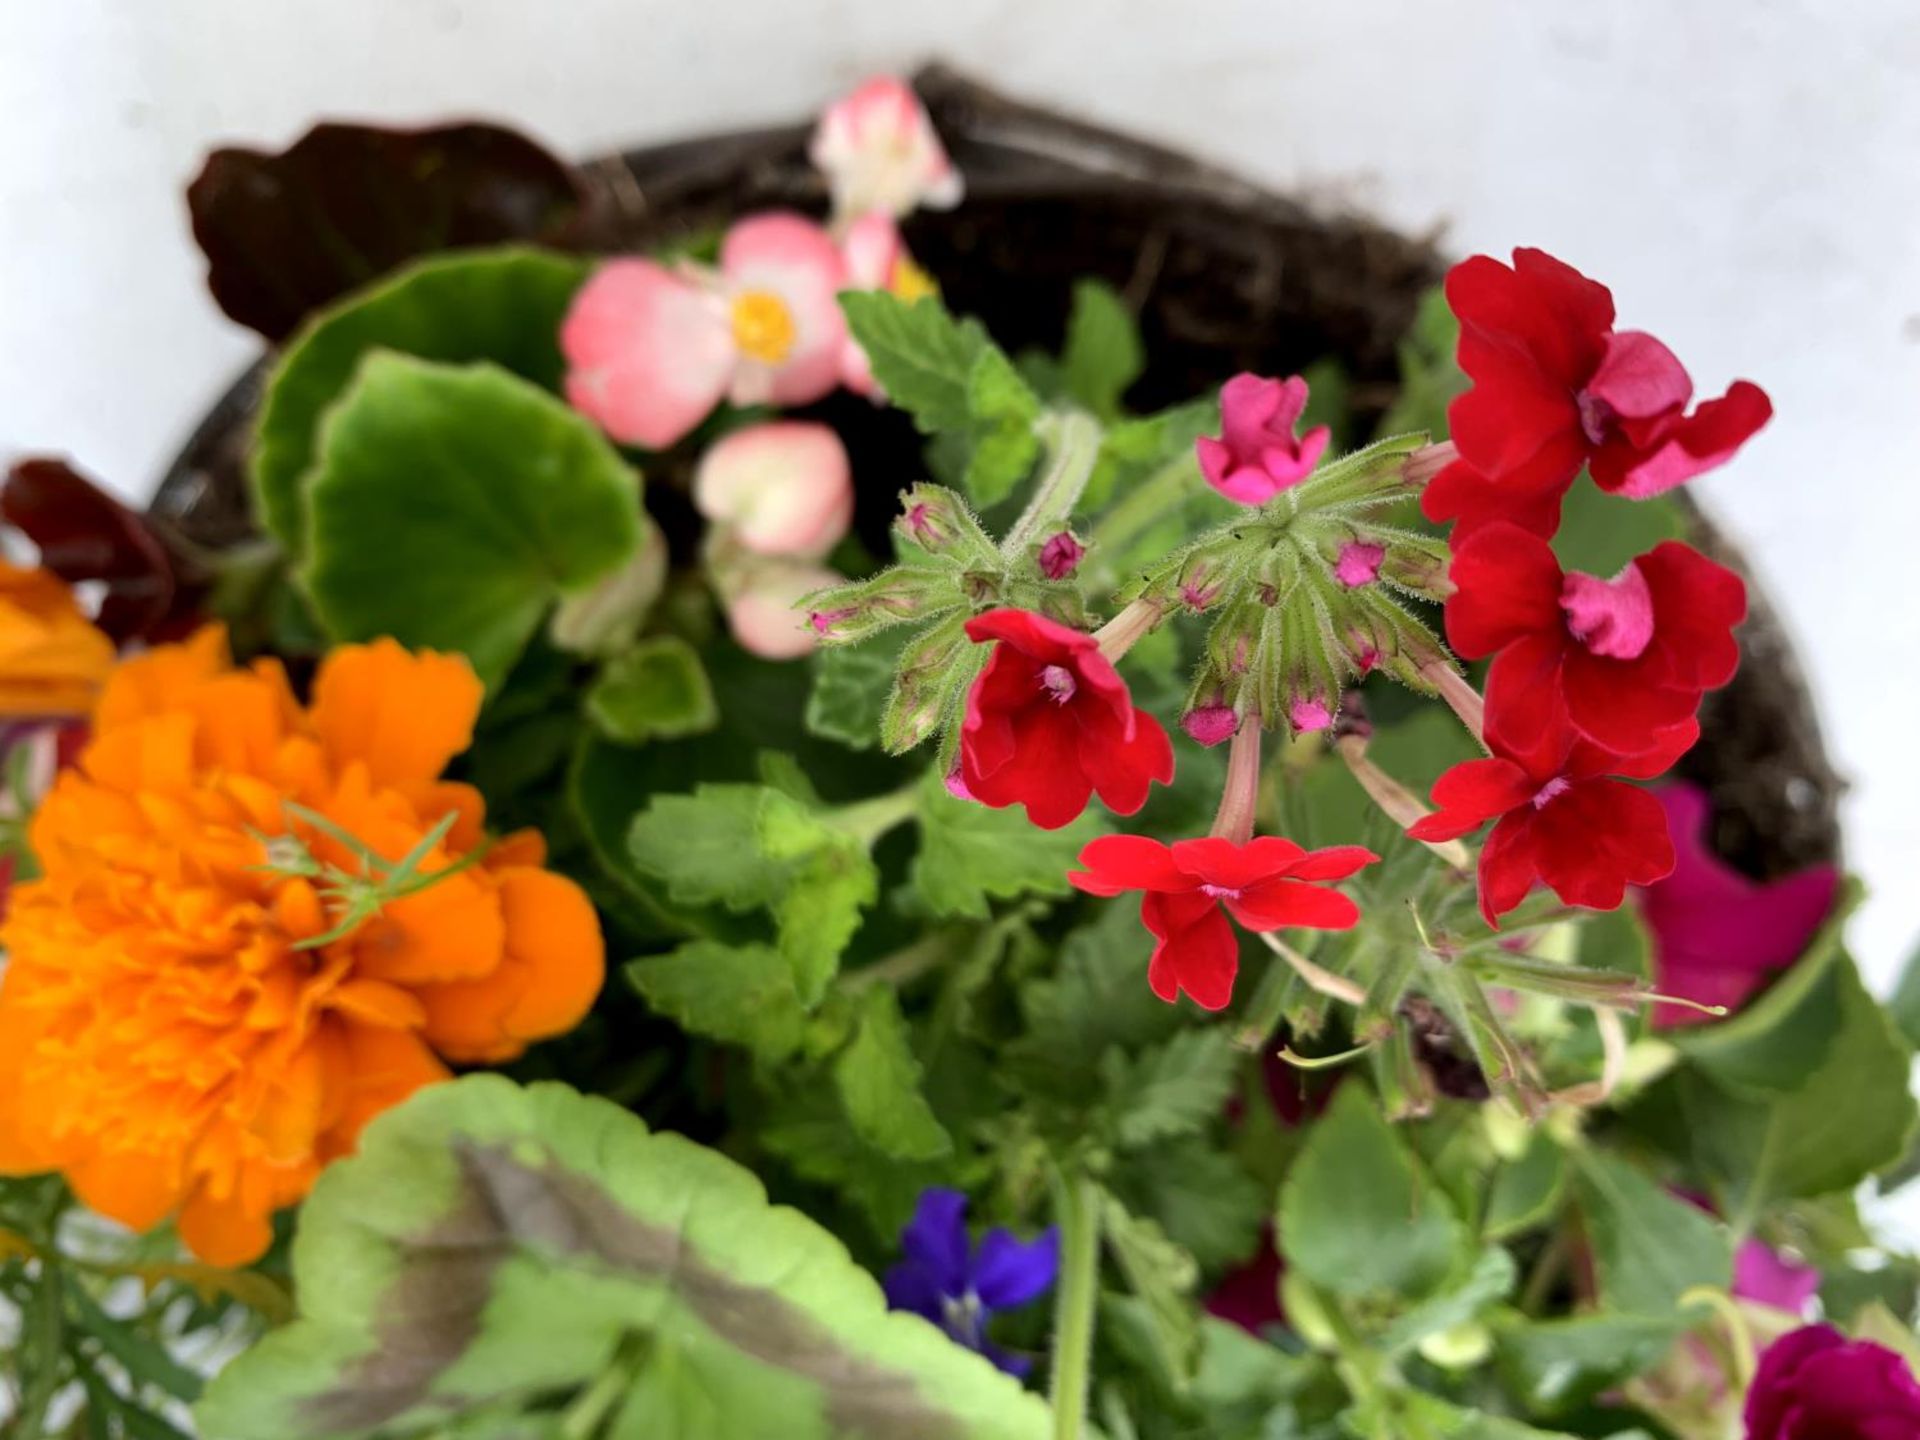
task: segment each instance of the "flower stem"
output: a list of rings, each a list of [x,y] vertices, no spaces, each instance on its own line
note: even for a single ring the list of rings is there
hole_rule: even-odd
[[[1484,698],[1456,671],[1444,661],[1434,661],[1422,667],[1420,675],[1435,686],[1442,699],[1450,706],[1478,743],[1485,747],[1484,732]]]
[[[1140,533],[1161,518],[1171,506],[1178,504],[1201,480],[1197,459],[1193,451],[1189,450],[1157,469],[1109,510],[1091,532],[1091,543],[1105,568],[1111,569],[1111,558],[1116,555]]]
[[[1091,476],[1102,438],[1102,429],[1095,417],[1080,411],[1060,411],[1042,417],[1035,427],[1048,447],[1050,460],[1028,505],[1006,536],[1001,549],[1008,558],[1018,557],[1047,527],[1065,525]]]
[[[1220,802],[1209,832],[1210,836],[1224,838],[1238,846],[1250,842],[1254,828],[1261,774],[1261,726],[1253,717],[1246,717],[1231,739],[1226,777]]]
[[[919,805],[917,784],[910,784],[900,790],[836,808],[826,817],[835,828],[854,836],[869,848],[885,833],[915,816]]]
[[[1098,1282],[1099,1230],[1094,1183],[1077,1170],[1055,1177],[1055,1210],[1061,1237],[1061,1270],[1056,1302],[1050,1395],[1054,1419],[1053,1440],[1081,1440],[1085,1433]]]

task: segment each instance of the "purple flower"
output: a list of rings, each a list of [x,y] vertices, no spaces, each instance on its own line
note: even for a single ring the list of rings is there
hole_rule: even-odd
[[[991,1229],[976,1245],[971,1244],[966,1226],[967,1196],[958,1191],[934,1186],[922,1192],[914,1216],[901,1233],[902,1262],[889,1269],[882,1283],[891,1309],[911,1311],[941,1327],[955,1341],[979,1353],[1010,1374],[1024,1377],[1032,1361],[1005,1351],[986,1338],[986,1322],[993,1312],[1024,1306],[1053,1286],[1059,1264],[1059,1235],[1052,1226],[1031,1242],[1022,1242],[1006,1229]]]
[[[1757,1239],[1750,1238],[1743,1242],[1736,1254],[1732,1290],[1734,1296],[1800,1317],[1820,1288],[1821,1277],[1817,1268],[1791,1259]]]
[[[1707,795],[1696,786],[1677,782],[1656,792],[1666,814],[1677,861],[1669,877],[1638,892],[1641,911],[1655,938],[1657,981],[1659,990],[1704,1004],[1736,1008],[1772,976],[1794,964],[1831,910],[1840,882],[1836,868],[1818,865],[1767,883],[1753,881],[1729,867],[1709,849],[1705,838],[1711,813]],[[1652,1016],[1658,1028],[1700,1023],[1710,1017],[1681,1006],[1659,1005]]]
[[[1920,1387],[1903,1358],[1891,1350],[1868,1341],[1851,1341],[1830,1326],[1814,1324],[1787,1334],[1764,1351],[1744,1409],[1748,1440],[1911,1440],[1920,1433]]]

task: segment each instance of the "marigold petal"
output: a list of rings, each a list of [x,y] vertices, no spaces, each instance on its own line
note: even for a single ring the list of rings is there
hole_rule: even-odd
[[[203,1188],[190,1197],[178,1216],[178,1230],[183,1241],[196,1256],[209,1264],[231,1268],[248,1265],[265,1253],[272,1241],[271,1216],[248,1209],[237,1197],[214,1199]]]
[[[365,763],[375,784],[401,788],[425,786],[434,781],[452,758],[469,747],[484,691],[465,657],[428,651],[410,652],[384,637],[370,644],[340,647],[327,656],[316,675],[311,711],[314,728],[336,767],[357,760]]]

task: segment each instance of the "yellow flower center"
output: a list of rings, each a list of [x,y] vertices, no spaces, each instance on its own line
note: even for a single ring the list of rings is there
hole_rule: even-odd
[[[932,276],[911,259],[903,256],[897,261],[889,288],[896,298],[910,305],[921,299],[937,295],[938,287]]]
[[[779,365],[791,353],[796,337],[796,328],[791,310],[779,296],[767,291],[754,290],[740,293],[733,299],[730,318],[733,338],[738,349],[749,358],[768,365]]]

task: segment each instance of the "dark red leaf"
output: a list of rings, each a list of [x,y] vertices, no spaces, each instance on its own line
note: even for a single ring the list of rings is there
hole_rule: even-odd
[[[232,147],[213,152],[187,191],[194,235],[209,261],[209,287],[226,315],[276,341],[289,335],[310,312],[417,256],[446,249],[521,240],[557,243],[582,216],[590,193],[575,170],[512,130],[476,122],[413,131],[322,122],[279,155]]]
[[[172,547],[145,516],[125,506],[62,460],[43,457],[16,461],[0,489],[0,517],[23,532],[39,547],[41,563],[68,583],[103,582],[107,590],[95,623],[118,644],[137,638],[165,638],[183,628],[202,585],[194,567]]]

